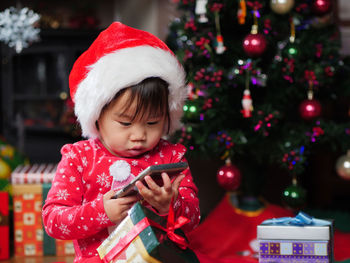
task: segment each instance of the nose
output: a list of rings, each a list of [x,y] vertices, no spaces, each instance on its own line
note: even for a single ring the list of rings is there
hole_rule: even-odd
[[[146,140],[146,128],[141,125],[137,125],[132,129],[131,133],[130,138],[131,141],[142,141]]]

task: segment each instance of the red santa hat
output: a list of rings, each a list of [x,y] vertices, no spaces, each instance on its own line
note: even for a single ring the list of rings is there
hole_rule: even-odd
[[[122,89],[139,83],[143,80],[150,77],[158,77],[169,83],[169,88],[170,133],[179,128],[183,105],[187,95],[187,90],[185,86],[185,72],[175,56],[165,43],[153,35],[147,32],[129,27],[118,22],[114,22],[105,30],[101,33],[88,49],[78,58],[73,67],[69,77],[70,94],[75,104],[74,109],[82,130],[82,136],[90,138],[94,138],[98,137],[98,132],[95,124],[103,107],[112,100],[116,93]]]

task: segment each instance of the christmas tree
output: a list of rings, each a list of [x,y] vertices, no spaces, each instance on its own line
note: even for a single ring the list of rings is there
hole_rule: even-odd
[[[230,191],[239,188],[244,194],[258,196],[270,167],[276,165],[284,169],[290,183],[281,193],[281,197],[290,207],[299,208],[305,204],[308,189],[302,183],[308,172],[312,157],[319,151],[334,153],[339,160],[333,166],[339,179],[346,181],[350,179],[350,155],[346,153],[350,146],[349,97],[350,93],[349,60],[340,55],[340,31],[334,21],[333,4],[331,0],[273,0],[269,1],[221,0],[177,0],[181,17],[172,22],[167,42],[185,67],[190,95],[184,109],[183,128],[177,135],[178,141],[186,145],[192,155],[219,157],[224,160],[232,162],[221,168],[216,176],[220,185]]]

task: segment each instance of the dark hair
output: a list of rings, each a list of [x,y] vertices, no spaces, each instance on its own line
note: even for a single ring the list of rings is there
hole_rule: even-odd
[[[167,120],[167,133],[170,129],[170,118],[168,98],[169,94],[168,83],[162,79],[158,77],[151,77],[145,79],[137,84],[121,90],[117,93],[110,103],[106,104],[102,111],[119,98],[127,90],[131,91],[130,95],[124,106],[124,112],[131,106],[135,99],[137,100],[137,107],[132,120],[133,121],[137,118],[143,118],[147,111],[150,116],[154,113],[159,113],[166,116]]]

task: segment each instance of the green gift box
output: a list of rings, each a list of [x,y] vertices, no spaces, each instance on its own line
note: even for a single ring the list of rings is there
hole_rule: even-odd
[[[130,210],[127,216],[100,246],[97,250],[101,259],[105,262],[148,262],[191,263],[199,262],[194,252],[186,246],[187,242],[186,236],[180,229],[176,229],[179,221],[173,223],[173,211],[169,212],[168,220],[154,213],[154,212],[137,202]],[[185,218],[180,217],[180,221]]]

